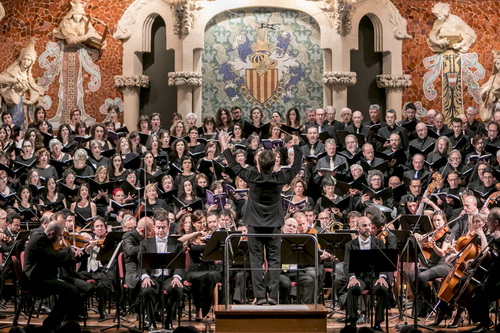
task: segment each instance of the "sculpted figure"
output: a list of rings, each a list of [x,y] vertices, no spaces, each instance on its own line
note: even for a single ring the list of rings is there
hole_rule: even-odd
[[[481,90],[481,96],[483,103],[481,107],[480,114],[481,117],[485,122],[489,120],[492,114],[495,109],[500,109],[500,105],[498,105],[500,100],[500,51],[493,51],[494,57],[494,67],[491,75],[487,82],[483,86]]]
[[[0,4],[0,22],[5,16],[5,11],[3,6],[1,2]]]
[[[437,18],[434,22],[431,31],[427,40],[429,46],[432,51],[438,53],[444,52],[448,49],[452,49],[464,53],[466,53],[475,42],[477,37],[474,31],[462,19],[455,15],[451,14],[449,4],[442,3],[438,3],[433,6],[432,12]]]
[[[68,45],[72,45],[85,44],[93,48],[101,49],[105,46],[105,41],[103,45],[103,37],[96,31],[91,22],[91,18],[85,13],[84,4],[81,0],[77,0],[74,2],[70,2],[71,8],[59,24],[53,31],[54,36],[58,38],[66,41]]]
[[[19,126],[23,123],[22,103],[30,105],[36,103],[44,93],[43,88],[37,85],[32,76],[32,66],[36,60],[37,56],[34,46],[36,40],[32,39],[27,47],[21,50],[20,54],[16,61],[0,74],[0,94],[5,104],[10,107],[18,106],[12,110],[14,123]]]

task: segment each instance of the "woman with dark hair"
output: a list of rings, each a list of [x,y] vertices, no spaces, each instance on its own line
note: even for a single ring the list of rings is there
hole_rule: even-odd
[[[140,175],[141,181],[146,181],[147,183],[142,185],[146,185],[152,181],[148,181],[148,176],[152,176],[156,177],[160,175],[161,173],[161,169],[156,165],[156,161],[152,152],[148,151],[142,156],[141,176]],[[147,172],[145,176],[142,172]],[[152,178],[150,177],[149,177],[150,180]]]
[[[43,193],[43,196],[40,196],[39,199],[40,204],[43,211],[49,211],[56,212],[62,209],[67,207],[67,203],[63,194],[58,191],[57,184],[57,178],[51,177],[47,177],[44,184],[45,186]]]
[[[73,134],[77,135],[78,131],[78,127],[76,123],[81,122],[81,111],[77,108],[70,110],[70,121],[69,126],[71,130],[72,134]]]
[[[31,128],[26,131],[22,142],[29,141],[33,144],[34,151],[35,151],[44,147],[44,144],[43,137],[39,130],[35,128]]]
[[[46,111],[44,107],[40,105],[36,107],[35,106],[34,114],[34,118],[35,118],[32,122],[28,124],[28,128],[37,128],[39,123],[47,120],[46,115]],[[51,123],[47,121],[48,127],[48,133],[52,134],[53,132],[53,128]]]
[[[296,107],[293,107],[289,109],[286,114],[286,125],[295,128],[299,128],[301,125],[300,113]]]
[[[196,202],[202,200],[196,196],[196,192],[195,189],[194,184],[190,179],[186,179],[179,184],[178,194],[177,198],[185,205],[189,205]],[[176,219],[178,219],[184,214],[189,212],[189,210],[183,207],[181,208],[175,205],[174,212]]]
[[[61,143],[62,145],[63,151],[73,153],[76,148],[76,142],[74,141],[72,131],[69,124],[61,124],[59,127],[58,131],[57,138]]]
[[[122,159],[124,164],[125,164],[138,156],[139,156],[139,154],[132,151],[131,147],[132,145],[130,141],[127,137],[123,137],[119,138],[116,144],[116,153],[120,155]]]
[[[190,157],[186,156],[182,158],[181,162],[181,166],[182,172],[175,177],[174,185],[177,187],[178,186],[185,180],[189,180],[193,183],[194,183],[194,179],[196,175],[193,171],[194,170],[193,165],[193,161]]]
[[[167,129],[165,129],[160,132],[160,137],[161,147],[162,151],[163,151],[170,155],[171,151],[170,140],[170,131]]]
[[[293,195],[291,199],[292,205],[290,205],[289,210],[292,214],[298,211],[302,211],[306,207],[314,207],[314,200],[310,197],[309,197],[304,194],[307,189],[307,183],[303,179],[297,178],[292,181],[291,187],[293,191]]]
[[[219,108],[216,115],[216,129],[220,131],[231,132],[233,126],[232,117],[228,110],[225,108]]]
[[[216,126],[216,122],[214,117],[210,115],[207,115],[203,120],[202,131],[202,135],[200,136],[208,140],[212,140],[210,139],[216,140],[217,138]]]
[[[10,125],[3,123],[5,124],[1,124],[0,129],[0,138],[4,137],[3,138],[1,142],[2,149],[3,151],[7,151],[15,142],[12,137],[12,130],[10,126]]]
[[[191,213],[187,213],[182,216],[179,221],[177,227],[176,234],[179,235],[185,235],[193,232],[194,231],[192,223],[192,215]]]
[[[97,123],[93,125],[92,126],[90,130],[90,135],[94,141],[95,140],[96,140],[102,144],[102,149],[103,151],[112,149],[113,147],[111,143],[107,140],[107,131],[106,127],[102,124]],[[88,144],[87,142],[87,149],[90,145],[89,142]]]
[[[80,218],[75,219],[80,222],[79,225],[81,227],[84,227],[82,219],[87,220],[97,215],[97,207],[95,203],[91,201],[90,194],[90,189],[88,183],[82,183],[78,189],[76,200],[70,206],[70,210]]]
[[[17,192],[17,200],[14,202],[13,207],[18,210],[22,217],[21,221],[25,221],[25,216],[31,216],[30,221],[34,221],[38,220],[37,213],[37,209],[33,202],[33,196],[31,192],[29,187],[25,185],[21,185]]]
[[[237,123],[234,123],[232,131],[233,133],[230,140],[230,143],[237,145],[246,146],[247,144],[247,139],[245,138],[243,138],[243,128],[241,124]]]
[[[147,150],[141,143],[141,138],[139,132],[135,131],[133,131],[129,133],[128,137],[131,144],[131,151],[140,155],[141,155]]]
[[[110,159],[109,161],[108,170],[109,179],[112,181],[118,182],[123,180],[123,176],[125,169],[123,163],[123,161],[120,155],[121,154],[114,154]]]
[[[209,234],[206,225],[206,218],[202,211],[196,210],[192,216],[192,224],[195,230],[194,232],[185,235],[179,238],[179,241],[183,242],[188,249],[189,255],[191,260],[185,278],[188,282],[192,284],[191,288],[193,297],[194,304],[196,309],[196,321],[201,322],[208,314],[213,303],[215,286],[221,279],[221,267],[212,261],[206,261],[202,260],[202,256],[205,250],[207,241]]]
[[[176,165],[176,166],[180,168],[182,158],[186,156],[188,156],[188,146],[186,141],[182,139],[176,139],[172,144],[171,158],[170,159],[171,163]]]
[[[149,116],[145,115],[141,115],[138,120],[137,124],[137,128],[140,130],[138,131],[146,135],[150,135],[151,131],[150,128],[151,128]]]
[[[324,208],[323,196],[331,201],[337,203],[343,199],[339,195],[335,194],[335,187],[336,183],[335,180],[329,177],[323,178],[321,183],[322,187],[322,194],[324,195],[317,200],[316,204],[314,209],[316,214],[326,210],[330,213],[332,213],[337,216],[337,220],[341,221],[343,214],[339,209],[335,207],[331,208]]]
[[[16,161],[26,165],[28,165],[32,164],[35,160],[34,150],[33,146],[34,147],[33,143],[29,140],[25,140],[22,142],[22,146],[20,155],[16,157]]]
[[[146,143],[146,149],[152,153],[155,159],[157,166],[161,168],[162,170],[166,170],[168,167],[169,161],[169,157],[167,153],[161,149],[161,144],[159,136],[155,134],[152,134],[148,139]]]
[[[63,172],[62,177],[62,181],[60,184],[60,190],[65,196],[66,202],[66,206],[70,206],[68,205],[76,200],[76,191],[78,187],[75,182],[76,176],[75,172],[72,169],[68,169]]]
[[[117,130],[123,127],[124,126],[123,123],[119,122],[118,117],[118,116],[120,112],[120,108],[116,105],[113,105],[108,107],[108,116],[109,122],[110,120],[113,125],[115,130]]]
[[[188,146],[190,155],[195,159],[195,161],[199,160],[199,159],[204,151],[205,147],[205,143],[201,142],[202,140],[205,141],[204,139],[200,140],[199,141],[199,136],[198,127],[194,126],[189,129],[187,140],[188,140]]]

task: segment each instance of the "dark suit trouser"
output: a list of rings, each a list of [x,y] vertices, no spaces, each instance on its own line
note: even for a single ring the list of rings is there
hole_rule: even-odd
[[[497,282],[488,281],[479,284],[474,288],[474,292],[467,307],[470,317],[473,322],[479,322],[482,326],[487,326],[491,321],[489,314],[489,302],[497,300],[500,296],[500,284]]]
[[[155,283],[151,286],[146,288],[142,288],[143,307],[151,323],[155,323],[155,312],[160,312],[161,308],[161,300],[160,295],[163,295],[163,290],[166,290],[167,293],[164,298],[164,305],[166,309],[167,317],[167,321],[171,321],[174,312],[180,302],[183,295],[183,291],[182,288],[174,287],[171,286],[172,278],[168,277],[163,277],[163,283],[161,277],[156,278],[154,276],[151,280]]]
[[[53,279],[55,280],[37,281],[31,285],[31,289],[34,295],[44,298],[53,295],[59,295],[50,313],[44,321],[42,325],[55,331],[62,322],[66,316],[74,317],[81,302],[77,288],[72,284],[59,280]]]
[[[110,298],[113,284],[113,277],[116,271],[110,270],[107,274],[99,270],[95,272],[79,272],[83,279],[88,280],[94,280],[98,283],[95,287],[95,293],[99,301],[98,308],[99,313],[106,313],[107,303],[108,299]]]
[[[281,241],[279,237],[249,237],[248,242],[252,272],[252,282],[254,294],[257,299],[262,298],[266,298],[266,289],[264,281],[262,265],[264,264],[264,247],[266,251],[266,258],[269,265],[269,276],[270,298],[277,300],[279,288],[279,278],[281,266],[280,261],[280,257]],[[276,234],[280,233],[280,228],[276,227],[260,227],[248,226],[248,233],[264,234]]]
[[[290,304],[291,284],[292,281],[298,281],[297,288],[300,288],[300,300],[297,301],[302,304],[312,304],[314,300],[314,284],[315,274],[314,267],[308,267],[304,270],[296,271],[295,270],[289,271],[285,273],[280,274],[280,303],[286,304]]]
[[[359,317],[358,310],[358,299],[362,291],[366,290],[371,288],[371,283],[370,279],[357,278],[360,283],[360,286],[355,286],[348,289],[347,296],[347,305],[346,309],[347,321],[355,324]],[[388,288],[378,285],[373,288],[376,303],[375,310],[375,319],[376,325],[384,321],[384,315],[388,300]]]

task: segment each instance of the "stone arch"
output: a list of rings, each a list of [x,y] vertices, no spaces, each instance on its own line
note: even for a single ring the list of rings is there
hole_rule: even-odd
[[[350,34],[346,38],[343,47],[343,57],[348,65],[342,69],[348,71],[350,68],[350,51],[358,49],[359,23],[364,16],[368,16],[373,24],[375,32],[375,51],[383,53],[383,73],[377,77],[378,86],[386,89],[386,102],[387,108],[392,108],[396,110],[401,110],[402,104],[402,90],[411,84],[411,75],[403,75],[402,66],[402,45],[403,39],[412,38],[406,32],[406,21],[401,15],[394,5],[390,0],[362,0],[356,4],[352,17],[352,29]]]

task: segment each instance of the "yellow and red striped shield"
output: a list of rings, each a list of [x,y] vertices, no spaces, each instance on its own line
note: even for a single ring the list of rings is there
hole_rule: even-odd
[[[272,97],[278,86],[278,69],[270,69],[265,72],[261,74],[254,69],[246,69],[246,85],[248,90],[253,97],[259,102],[264,103]]]

